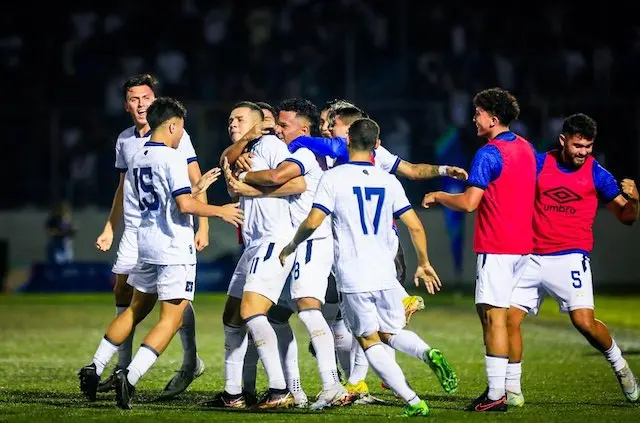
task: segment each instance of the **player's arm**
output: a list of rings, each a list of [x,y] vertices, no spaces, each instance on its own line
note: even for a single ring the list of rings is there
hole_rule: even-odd
[[[195,246],[198,251],[202,251],[205,247],[209,245],[209,224],[207,218],[201,216],[198,220],[198,229],[195,235]],[[197,161],[193,160],[188,165],[188,175],[192,186],[197,186],[202,176],[201,170]],[[205,204],[209,203],[208,202],[206,190],[202,190],[194,197],[199,201]]]
[[[328,138],[318,137],[302,136],[293,140],[289,145],[289,150],[293,152],[300,148],[304,147],[307,148],[316,154],[322,156],[328,156],[334,158],[348,158],[348,151],[345,139],[340,137]]]
[[[620,222],[627,225],[631,225],[640,218],[640,212],[638,190],[634,181],[629,179],[624,179],[621,184],[623,194],[619,194],[611,201],[607,203],[607,207],[616,217]]]
[[[202,203],[191,196],[189,187],[173,193],[178,209],[183,213],[205,218],[216,217],[221,219],[237,228],[243,221],[243,211],[238,208],[238,203],[234,203],[221,206],[210,205]]]
[[[422,203],[425,208],[429,208],[434,203],[438,203],[450,209],[457,211],[462,211],[470,213],[476,210],[479,205],[484,193],[484,190],[475,186],[471,186],[466,189],[464,193],[456,194],[452,194],[440,191],[426,194]]]
[[[220,160],[220,166],[222,166],[225,157],[232,167],[234,166],[237,159],[242,154],[249,143],[250,142],[262,136],[265,132],[269,132],[263,127],[262,121],[250,129],[242,138],[225,149],[221,155]]]
[[[255,186],[244,183],[234,178],[230,179],[228,182],[228,192],[232,198],[241,196],[248,197],[285,197],[299,194],[306,191],[306,182],[303,176],[298,176],[288,181],[282,185],[276,186]]]
[[[119,183],[116,189],[107,221],[102,232],[98,237],[96,243],[97,248],[103,251],[107,251],[110,249],[113,239],[113,234],[123,216],[123,191],[124,181],[126,173],[126,169],[120,169]]]
[[[244,172],[239,175],[239,180],[253,186],[267,186],[282,185],[294,178],[304,175],[304,167],[301,162],[293,158],[289,158],[278,165],[277,169],[271,169],[258,171]]]
[[[442,165],[420,164],[416,164],[401,160],[396,169],[396,175],[412,180],[421,180],[435,178],[441,176],[448,176],[455,179],[463,180],[467,180],[468,176],[467,171],[459,167]]]
[[[302,222],[295,235],[292,241],[284,248],[280,254],[280,260],[283,265],[287,257],[295,251],[299,244],[303,242],[310,237],[313,233],[323,222],[327,215],[327,211],[320,208],[319,209],[315,203],[307,217],[303,222]]]

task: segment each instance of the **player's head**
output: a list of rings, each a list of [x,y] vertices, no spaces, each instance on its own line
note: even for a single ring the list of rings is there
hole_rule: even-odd
[[[562,147],[562,155],[565,163],[577,167],[582,166],[585,162],[587,157],[592,154],[594,142],[597,134],[597,125],[595,120],[585,114],[577,113],[565,118],[559,140]]]
[[[516,99],[509,91],[499,88],[492,88],[481,91],[474,96],[473,103],[475,107],[475,112],[473,120],[476,125],[478,136],[485,137],[491,137],[497,135],[496,131],[502,132],[504,128],[509,126],[513,120],[517,119],[520,112],[520,107]]]
[[[313,131],[317,124],[318,120],[318,113],[317,108],[313,103],[308,100],[299,98],[291,98],[283,101],[278,107],[279,111],[278,118],[278,123],[276,130],[283,140],[288,144],[296,138],[300,136],[308,136],[312,135]]]
[[[157,79],[153,76],[149,74],[140,74],[131,77],[126,80],[122,87],[122,91],[125,104],[125,109],[131,116],[136,126],[140,128],[147,124],[147,109],[155,99],[155,89],[158,83]]]
[[[275,128],[277,121],[278,112],[275,107],[265,102],[256,102],[256,104],[262,109],[264,117],[264,123],[266,127]]]
[[[347,107],[338,108],[331,112],[331,117],[329,126],[329,130],[332,137],[339,137],[346,138],[350,125],[357,120],[368,117],[366,113],[360,109],[354,106],[345,106]]]
[[[264,114],[262,108],[254,102],[243,101],[234,105],[229,116],[228,123],[228,132],[233,144],[239,140],[255,125],[264,120]]]
[[[159,140],[164,142],[175,149],[178,146],[184,132],[184,120],[187,115],[186,109],[178,100],[167,97],[159,97],[151,104],[147,110],[147,119],[152,131],[152,137],[156,136]]]
[[[322,136],[328,138],[332,136],[329,129],[330,123],[330,116],[331,112],[338,108],[347,107],[355,107],[353,104],[341,99],[334,99],[326,102],[322,109],[320,113],[319,126],[319,130]]]
[[[372,152],[380,143],[379,139],[380,131],[379,125],[371,119],[367,118],[361,118],[353,122],[348,129],[347,140],[348,148],[350,152]]]

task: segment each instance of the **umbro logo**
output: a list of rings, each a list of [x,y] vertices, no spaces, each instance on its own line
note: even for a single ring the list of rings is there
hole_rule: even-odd
[[[543,192],[543,195],[546,196],[554,201],[559,204],[564,204],[577,201],[582,200],[582,197],[576,193],[566,187],[556,187]]]

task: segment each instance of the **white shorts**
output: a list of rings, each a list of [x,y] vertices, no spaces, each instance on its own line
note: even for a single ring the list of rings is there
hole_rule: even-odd
[[[367,336],[377,332],[381,332],[395,334],[404,328],[406,323],[405,313],[402,301],[405,295],[403,290],[398,287],[390,289],[359,293],[341,293],[342,299],[341,305],[342,309],[343,317],[349,329],[354,336],[361,337]]]
[[[572,253],[561,255],[532,255],[523,276],[514,290],[511,301],[512,306],[523,310],[531,314],[537,314],[546,292],[553,297],[559,305],[560,311],[564,313],[578,309],[594,309],[594,304],[592,278],[589,256],[581,253]]]
[[[476,284],[475,291],[475,304],[486,304],[496,307],[509,308],[511,304],[511,299],[512,293],[517,283],[522,276],[530,255],[494,254],[479,253],[477,257]]]
[[[134,270],[138,262],[137,230],[125,229],[120,240],[115,262],[112,268],[113,274],[130,275]]]
[[[324,304],[328,283],[328,279],[334,259],[334,242],[332,237],[309,240],[299,245],[296,251],[296,258],[291,273],[291,283],[290,292],[292,300],[308,297],[317,299]]]
[[[245,249],[235,269],[227,292],[228,296],[241,299],[244,291],[255,292],[269,299],[276,305],[286,282],[287,277],[292,269],[295,257],[294,255],[289,256],[284,266],[280,265],[279,254],[288,242],[265,242],[256,244]]]
[[[180,265],[161,265],[144,263],[140,263],[136,271],[134,278],[128,278],[132,281],[131,285],[140,292],[147,293],[157,293],[160,301],[176,299],[185,299],[193,302],[195,290],[196,264]]]

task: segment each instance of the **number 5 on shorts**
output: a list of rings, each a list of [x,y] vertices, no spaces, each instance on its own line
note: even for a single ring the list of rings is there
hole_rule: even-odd
[[[571,271],[571,278],[574,282],[572,284],[573,287],[578,289],[582,287],[582,282],[580,278],[580,271]]]

